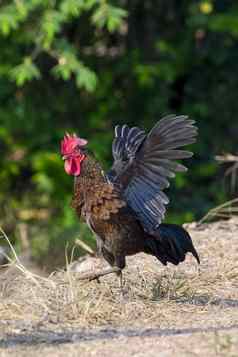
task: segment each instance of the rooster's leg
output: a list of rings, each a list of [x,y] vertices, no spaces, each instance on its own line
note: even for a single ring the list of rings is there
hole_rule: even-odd
[[[117,271],[117,274],[119,278],[119,285],[121,296],[123,299],[124,297],[123,282],[122,270],[121,269],[118,273]]]

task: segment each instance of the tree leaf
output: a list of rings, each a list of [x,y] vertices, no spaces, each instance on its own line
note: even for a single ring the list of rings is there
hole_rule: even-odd
[[[39,69],[37,67],[32,61],[30,57],[26,57],[23,63],[13,68],[10,72],[10,77],[15,81],[18,86],[22,86],[24,83],[33,79],[39,79],[41,76]]]
[[[78,68],[76,72],[76,82],[78,87],[81,88],[85,88],[87,91],[92,92],[95,90],[97,83],[97,77],[95,73],[81,63]]]

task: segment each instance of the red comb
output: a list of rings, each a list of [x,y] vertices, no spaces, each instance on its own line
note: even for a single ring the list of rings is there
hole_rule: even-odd
[[[71,134],[66,133],[63,140],[61,142],[61,154],[64,155],[71,154],[75,148],[77,146],[81,147],[86,145],[87,144],[87,140],[77,137],[77,135],[75,134],[69,135]]]

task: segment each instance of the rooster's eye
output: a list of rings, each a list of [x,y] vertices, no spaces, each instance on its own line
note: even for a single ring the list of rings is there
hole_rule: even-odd
[[[73,150],[74,153],[77,153],[79,150],[79,146],[77,145]]]
[[[87,151],[88,150],[84,147],[81,147],[80,150],[82,153],[86,153]]]

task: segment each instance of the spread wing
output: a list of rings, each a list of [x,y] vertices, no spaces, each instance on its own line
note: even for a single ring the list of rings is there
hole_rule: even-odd
[[[113,177],[114,184],[120,186],[125,200],[134,212],[146,231],[150,233],[154,232],[163,219],[166,210],[165,206],[169,201],[163,190],[169,186],[168,179],[174,177],[176,172],[182,172],[187,170],[186,167],[173,160],[188,158],[192,156],[191,152],[177,149],[195,142],[197,134],[197,128],[193,125],[194,121],[190,120],[185,116],[180,116],[170,115],[160,120],[146,137],[144,132],[137,128],[138,134],[142,141],[138,141],[138,145],[133,145],[132,156],[129,156],[129,152],[128,148],[131,141],[128,142],[129,134],[134,128],[130,129],[126,126],[124,131],[118,126],[115,133],[119,133],[116,137],[113,144],[113,155],[117,162],[124,155],[128,158]],[[114,162],[113,168],[116,166]]]
[[[112,166],[111,170],[107,173],[107,177],[109,181],[114,182],[119,174],[121,174],[127,164],[132,161],[135,157],[136,153],[144,140],[145,140],[146,136],[145,132],[137,127],[130,128],[126,125],[121,126],[115,126],[115,137],[112,146],[112,152],[114,160],[113,166]]]

